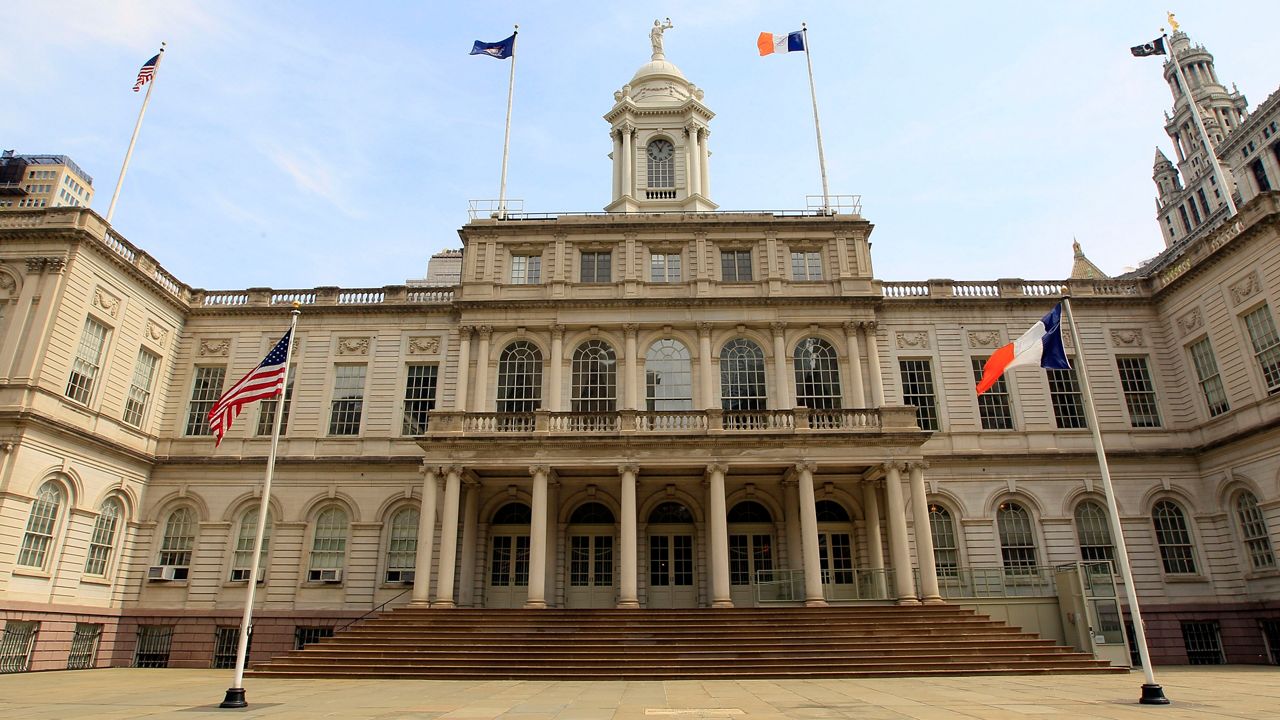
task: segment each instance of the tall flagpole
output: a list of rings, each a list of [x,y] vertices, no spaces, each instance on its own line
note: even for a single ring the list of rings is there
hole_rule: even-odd
[[[292,352],[295,342],[294,332],[300,315],[299,303],[295,302],[291,314],[291,322],[285,358],[285,376],[273,421],[273,427],[269,455],[258,509],[257,526],[245,603],[239,635],[233,685],[228,689],[220,708],[238,708],[247,706],[243,681],[249,646],[252,616],[260,559],[269,507],[272,483],[289,379]]]
[[[498,214],[499,219],[506,219],[506,209],[505,198],[512,110],[515,67],[517,56],[515,52],[516,39],[518,35],[518,24],[515,24],[512,38],[511,63],[509,74],[509,86],[501,172]]]
[[[1099,425],[1083,356],[1083,349],[1068,296],[1063,295],[1062,303],[1077,350],[1076,358],[1079,378],[1083,393],[1087,420],[1095,446],[1108,513],[1110,531],[1116,545],[1117,557],[1125,589],[1126,597],[1133,622],[1135,639],[1146,681],[1142,687],[1141,704],[1169,704],[1162,688],[1156,681],[1150,658],[1129,559]]]
[[[823,193],[823,213],[830,213],[830,207],[828,183],[818,109],[816,98],[816,91],[812,66],[809,41],[807,35],[807,24],[802,22],[802,32],[804,36],[805,53],[808,70],[815,127]]]
[[[1218,185],[1224,196],[1232,217],[1239,213],[1233,198],[1230,186],[1226,182],[1224,171],[1207,134],[1198,106],[1192,96],[1175,49],[1168,34],[1164,33],[1162,28],[1162,36],[1168,49],[1171,61],[1174,67],[1180,89],[1188,104],[1188,107],[1217,179]],[[1176,33],[1178,28],[1170,12],[1169,19]]]
[[[122,185],[136,142],[146,109],[150,99],[152,91],[157,81],[158,68],[161,63],[165,49],[166,43],[162,42],[161,47],[152,76],[147,84],[147,90],[130,141],[105,219],[109,225],[112,219]]]

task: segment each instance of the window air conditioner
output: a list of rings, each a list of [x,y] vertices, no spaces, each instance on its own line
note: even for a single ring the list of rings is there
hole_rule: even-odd
[[[402,585],[413,585],[415,580],[416,571],[412,570],[405,570],[399,572],[399,580]]]
[[[176,572],[177,568],[174,566],[152,566],[148,568],[147,578],[149,582],[168,582],[176,579]]]
[[[319,570],[310,570],[308,580],[313,582],[334,583],[342,583],[342,569],[321,569]]]
[[[250,570],[247,568],[233,568],[230,578],[231,582],[247,582]],[[264,584],[266,575],[265,568],[259,568],[257,578],[257,584]]]

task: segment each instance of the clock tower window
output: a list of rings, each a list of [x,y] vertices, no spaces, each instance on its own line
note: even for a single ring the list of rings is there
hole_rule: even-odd
[[[655,139],[649,143],[646,150],[647,162],[647,187],[652,189],[657,188],[674,188],[674,146],[671,141],[664,139]]]

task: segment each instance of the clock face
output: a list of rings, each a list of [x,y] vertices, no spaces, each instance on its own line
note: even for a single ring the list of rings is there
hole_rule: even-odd
[[[647,151],[649,158],[655,161],[665,161],[670,159],[675,151],[673,145],[670,141],[664,140],[655,140],[649,144]]]

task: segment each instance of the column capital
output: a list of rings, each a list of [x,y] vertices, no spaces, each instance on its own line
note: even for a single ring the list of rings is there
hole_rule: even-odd
[[[700,336],[710,336],[711,332],[713,329],[713,324],[708,322],[697,322],[695,325]]]
[[[904,463],[908,471],[919,470],[923,471],[929,468],[930,464],[924,460],[915,460]]]
[[[475,330],[475,326],[469,325],[459,325],[458,330],[460,337],[464,340],[468,340]]]
[[[625,136],[634,133],[637,129],[635,125],[629,122],[622,122],[617,127],[617,132]]]
[[[426,460],[423,460],[419,468],[419,472],[423,475],[433,474],[439,476],[442,472],[442,468],[439,464],[434,464]]]
[[[630,473],[633,475],[638,475],[640,471],[639,465],[633,464],[623,464],[618,466],[618,473],[621,475],[626,473]]]
[[[61,273],[65,266],[66,262],[66,258],[62,256],[39,256],[26,258],[27,273],[38,274],[46,271],[52,274]]]
[[[869,333],[874,333],[878,328],[879,323],[873,319],[869,321],[859,321],[858,323],[859,327]]]
[[[492,331],[492,327],[488,325],[481,325],[476,327],[476,330],[479,335],[481,340],[487,340],[491,337]]]
[[[706,466],[706,474],[710,475],[718,472],[722,475],[727,473],[728,465],[724,463],[711,463]]]
[[[562,339],[566,328],[563,324],[552,324],[549,329],[553,340],[558,340]]]
[[[444,472],[448,475],[456,475],[461,477],[466,473],[466,468],[461,465],[456,464],[443,467]]]
[[[551,469],[548,465],[531,465],[528,469],[530,475],[535,477],[540,474],[541,474],[549,478]]]
[[[778,321],[770,323],[770,329],[775,337],[783,335],[787,327],[787,323]]]
[[[881,468],[887,473],[892,471],[901,472],[904,468],[905,463],[898,461],[889,461],[882,463]]]
[[[811,474],[817,471],[817,463],[810,460],[802,460],[795,463],[794,468],[797,473],[808,471]]]
[[[846,336],[850,336],[855,335],[857,331],[860,327],[861,323],[857,321],[845,321],[841,325],[845,332]]]
[[[622,326],[626,337],[634,339],[640,326],[636,323],[626,323]]]

